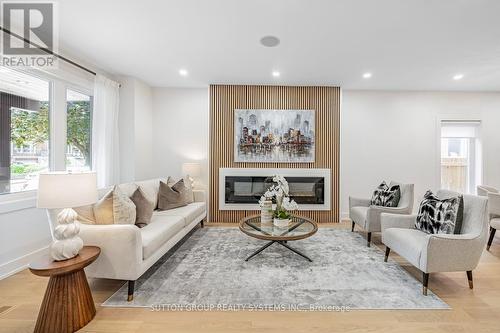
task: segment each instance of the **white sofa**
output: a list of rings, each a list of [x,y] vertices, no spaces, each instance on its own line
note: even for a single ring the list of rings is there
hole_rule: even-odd
[[[81,224],[79,236],[83,239],[84,245],[93,245],[101,247],[101,253],[97,260],[85,269],[87,276],[97,278],[104,278],[124,280],[128,280],[128,301],[133,300],[134,282],[199,223],[203,228],[203,223],[206,216],[206,200],[204,191],[194,190],[194,202],[186,206],[164,211],[155,210],[150,223],[141,229],[134,225],[119,224],[101,225]],[[137,186],[141,186],[145,193],[152,198],[157,199],[160,179],[154,179],[118,185],[130,197]],[[48,216],[54,216],[57,212],[51,211]],[[105,189],[99,194],[103,195],[110,189]]]

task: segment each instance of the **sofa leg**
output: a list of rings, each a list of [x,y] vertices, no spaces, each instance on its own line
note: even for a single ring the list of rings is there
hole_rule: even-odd
[[[128,283],[128,296],[127,301],[129,301],[129,302],[133,300],[134,290],[135,285],[135,281],[133,280],[129,280]]]
[[[355,227],[355,223],[353,220],[352,223],[351,232],[354,232]]]
[[[468,282],[470,290],[471,289],[473,289],[473,278],[472,271],[468,271],[466,272],[467,274]]]
[[[427,296],[428,283],[429,279],[429,273],[423,273],[423,295]]]
[[[490,227],[490,234],[486,249],[489,250],[495,235],[496,231],[496,229],[492,227]]]
[[[204,228],[204,224],[205,220],[203,218],[200,222],[200,227],[203,228]]]
[[[370,247],[371,245],[371,238],[372,234],[373,233],[369,232],[367,234],[367,246]]]
[[[386,246],[385,253],[384,263],[385,262],[389,261],[388,260],[388,259],[390,252],[390,248]]]

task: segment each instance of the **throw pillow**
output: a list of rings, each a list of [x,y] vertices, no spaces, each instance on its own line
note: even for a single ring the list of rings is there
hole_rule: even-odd
[[[153,213],[154,208],[154,204],[147,199],[147,195],[143,191],[141,187],[137,187],[137,188],[134,192],[130,198],[136,207],[136,219],[135,224],[141,228],[149,224],[151,220]]]
[[[175,208],[185,206],[190,203],[187,199],[186,191],[189,191],[184,184],[184,181],[181,179],[176,183],[170,186],[162,181],[160,181],[159,193],[158,198],[158,210],[166,210]]]
[[[96,224],[114,224],[113,211],[113,189],[106,194],[96,203],[94,205],[93,209],[96,221]]]
[[[459,221],[459,216],[463,215],[463,205],[459,204],[463,201],[463,197],[460,196],[443,199],[439,198],[429,190],[426,193],[420,205],[415,225],[415,228],[430,234],[448,234],[459,233],[461,228],[461,221]]]
[[[377,188],[373,193],[371,201],[371,205],[377,206],[392,207],[397,207],[399,203],[401,195],[400,186],[398,185],[393,185],[389,187],[384,180]]]
[[[130,198],[129,198],[116,186],[94,205],[94,213],[96,221],[96,224],[134,224],[136,219],[136,209],[135,205]]]
[[[172,177],[168,177],[167,179],[167,183],[170,187],[174,188],[175,185],[178,184],[177,187],[181,186],[180,183],[182,179],[182,183],[185,188],[183,191],[184,197],[187,204],[195,202],[194,201],[194,197],[193,190],[191,186],[191,181],[189,180],[189,176],[187,176],[183,178],[176,182]]]
[[[136,220],[136,207],[132,200],[122,191],[121,191],[119,187],[115,186],[113,190],[113,218],[115,224],[135,224]]]
[[[73,208],[75,212],[76,212],[78,216],[77,219],[80,223],[87,224],[96,224],[96,221],[93,208],[93,205],[85,205],[87,206],[75,207]]]

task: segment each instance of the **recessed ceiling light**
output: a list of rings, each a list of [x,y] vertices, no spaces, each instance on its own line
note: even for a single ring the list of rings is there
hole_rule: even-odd
[[[272,74],[273,77],[279,77],[280,76],[280,72],[278,71],[273,71]]]
[[[372,77],[372,73],[368,72],[366,73],[364,73],[363,76],[364,79],[368,79]]]
[[[181,69],[180,68],[179,73],[181,76],[186,76],[188,75],[188,71],[185,69]]]
[[[464,74],[457,74],[453,76],[453,79],[456,80],[461,80],[464,76]]]
[[[268,47],[275,47],[279,45],[280,44],[280,40],[278,37],[269,35],[270,36],[265,36],[260,39],[260,42],[263,46]]]

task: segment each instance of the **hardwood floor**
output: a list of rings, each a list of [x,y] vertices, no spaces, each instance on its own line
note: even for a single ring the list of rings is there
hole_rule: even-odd
[[[354,310],[342,313],[332,312],[251,312],[247,311],[227,312],[154,312],[149,309],[113,308],[98,306],[126,282],[97,279],[91,279],[90,284],[97,307],[97,314],[94,320],[81,330],[81,332],[212,332],[216,333],[229,332],[331,332],[335,331],[350,332],[450,332],[454,333],[467,332],[500,332],[499,316],[500,312],[500,241],[498,236],[492,244],[490,252],[484,251],[480,264],[474,272],[474,290],[468,289],[466,272],[430,274],[429,289],[436,293],[451,306],[453,310]],[[36,276],[25,270],[0,282],[0,333],[32,332],[48,279]],[[390,258],[397,260],[420,282],[421,273],[399,258],[392,252]],[[323,226],[350,229],[350,222]],[[379,234],[374,234],[372,240],[374,245],[381,247]],[[384,256],[382,251],[379,259],[382,265]]]

